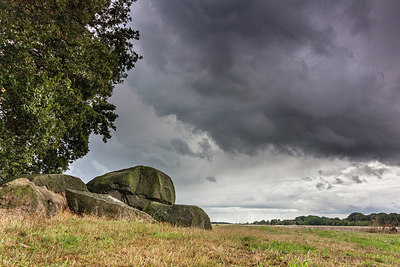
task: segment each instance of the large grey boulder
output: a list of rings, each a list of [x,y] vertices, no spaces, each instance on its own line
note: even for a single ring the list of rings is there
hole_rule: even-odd
[[[166,205],[161,203],[155,202],[150,202],[144,207],[143,211],[151,215],[155,220],[163,222],[167,222],[177,226],[190,227],[196,227],[204,229],[212,229],[209,217],[202,209],[196,206],[188,205]]]
[[[38,186],[45,186],[47,189],[59,194],[67,189],[70,189],[82,191],[88,191],[88,190],[84,182],[80,178],[68,175],[60,174],[36,174],[32,175],[26,175],[21,177],[17,177],[9,178],[6,182],[20,178],[24,178],[28,179]]]
[[[87,187],[90,192],[105,194],[109,194],[118,199],[131,206],[142,210],[150,201],[154,201],[166,204],[175,204],[175,191],[173,183],[170,177],[164,173],[156,169],[145,166],[137,166],[135,167],[121,170],[108,173],[104,175],[96,177],[87,184]]]
[[[63,210],[66,206],[65,201],[63,197],[43,187],[39,187],[32,182],[25,178],[19,178],[5,184],[0,189],[0,208],[19,210],[30,214],[52,216]]]
[[[154,220],[151,216],[144,212],[131,207],[120,201],[106,194],[99,194],[68,189],[65,192],[65,194],[69,208],[75,213],[80,214],[88,214],[98,216],[102,216],[117,219],[131,219],[140,221],[153,222]]]

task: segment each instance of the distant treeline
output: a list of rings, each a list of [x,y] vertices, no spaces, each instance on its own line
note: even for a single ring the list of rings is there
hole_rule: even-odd
[[[394,213],[387,214],[385,213],[374,213],[367,215],[360,213],[357,212],[350,214],[347,218],[341,219],[337,217],[335,218],[321,217],[312,215],[306,216],[299,216],[292,220],[283,220],[277,219],[256,221],[250,224],[259,225],[317,225],[340,226],[365,226],[378,225],[376,226],[388,225],[399,226],[400,218],[400,214]]]

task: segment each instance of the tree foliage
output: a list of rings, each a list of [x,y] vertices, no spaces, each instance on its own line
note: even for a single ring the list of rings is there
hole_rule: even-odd
[[[400,214],[394,213],[387,214],[385,213],[374,213],[367,215],[357,212],[350,214],[347,218],[341,219],[336,217],[336,218],[321,217],[313,215],[303,216],[299,216],[292,220],[283,220],[277,219],[256,221],[251,224],[260,225],[289,225],[293,224],[300,225],[317,225],[340,226],[358,226],[383,225],[392,224],[398,226],[400,222]]]
[[[13,0],[0,0],[0,176],[10,176],[23,173],[53,172],[58,173],[67,169],[69,163],[87,154],[89,150],[88,143],[90,134],[94,133],[102,136],[104,142],[111,137],[110,130],[115,129],[114,122],[117,117],[115,113],[115,106],[108,102],[115,85],[122,82],[128,70],[132,68],[140,57],[133,49],[132,40],[139,38],[139,33],[131,29],[128,24],[131,20],[130,7],[135,0]]]

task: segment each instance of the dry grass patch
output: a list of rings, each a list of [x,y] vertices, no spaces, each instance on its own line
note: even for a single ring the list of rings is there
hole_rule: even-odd
[[[287,266],[376,265],[400,265],[400,251],[392,249],[400,244],[400,235],[392,235],[365,233],[356,233],[302,229],[295,229],[264,227],[214,226],[212,231],[197,229],[172,227],[166,224],[156,224],[134,222],[125,220],[114,220],[92,217],[78,217],[67,212],[52,218],[29,218],[0,211],[0,266],[138,266],[142,265],[165,266]]]

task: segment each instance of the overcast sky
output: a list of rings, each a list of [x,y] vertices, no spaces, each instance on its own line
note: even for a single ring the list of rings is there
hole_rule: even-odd
[[[135,42],[136,51],[144,57],[131,72],[123,85],[118,85],[111,100],[118,108],[117,130],[106,145],[98,137],[92,136],[90,144],[91,152],[85,157],[72,164],[69,173],[82,178],[86,182],[98,175],[111,171],[138,165],[148,165],[161,170],[170,176],[175,184],[178,203],[199,205],[208,213],[212,221],[249,222],[256,220],[278,218],[293,218],[300,215],[316,215],[345,217],[352,212],[400,212],[400,63],[400,1],[334,0],[330,1],[202,0],[139,0],[132,8],[133,28],[140,31],[141,39]]]

